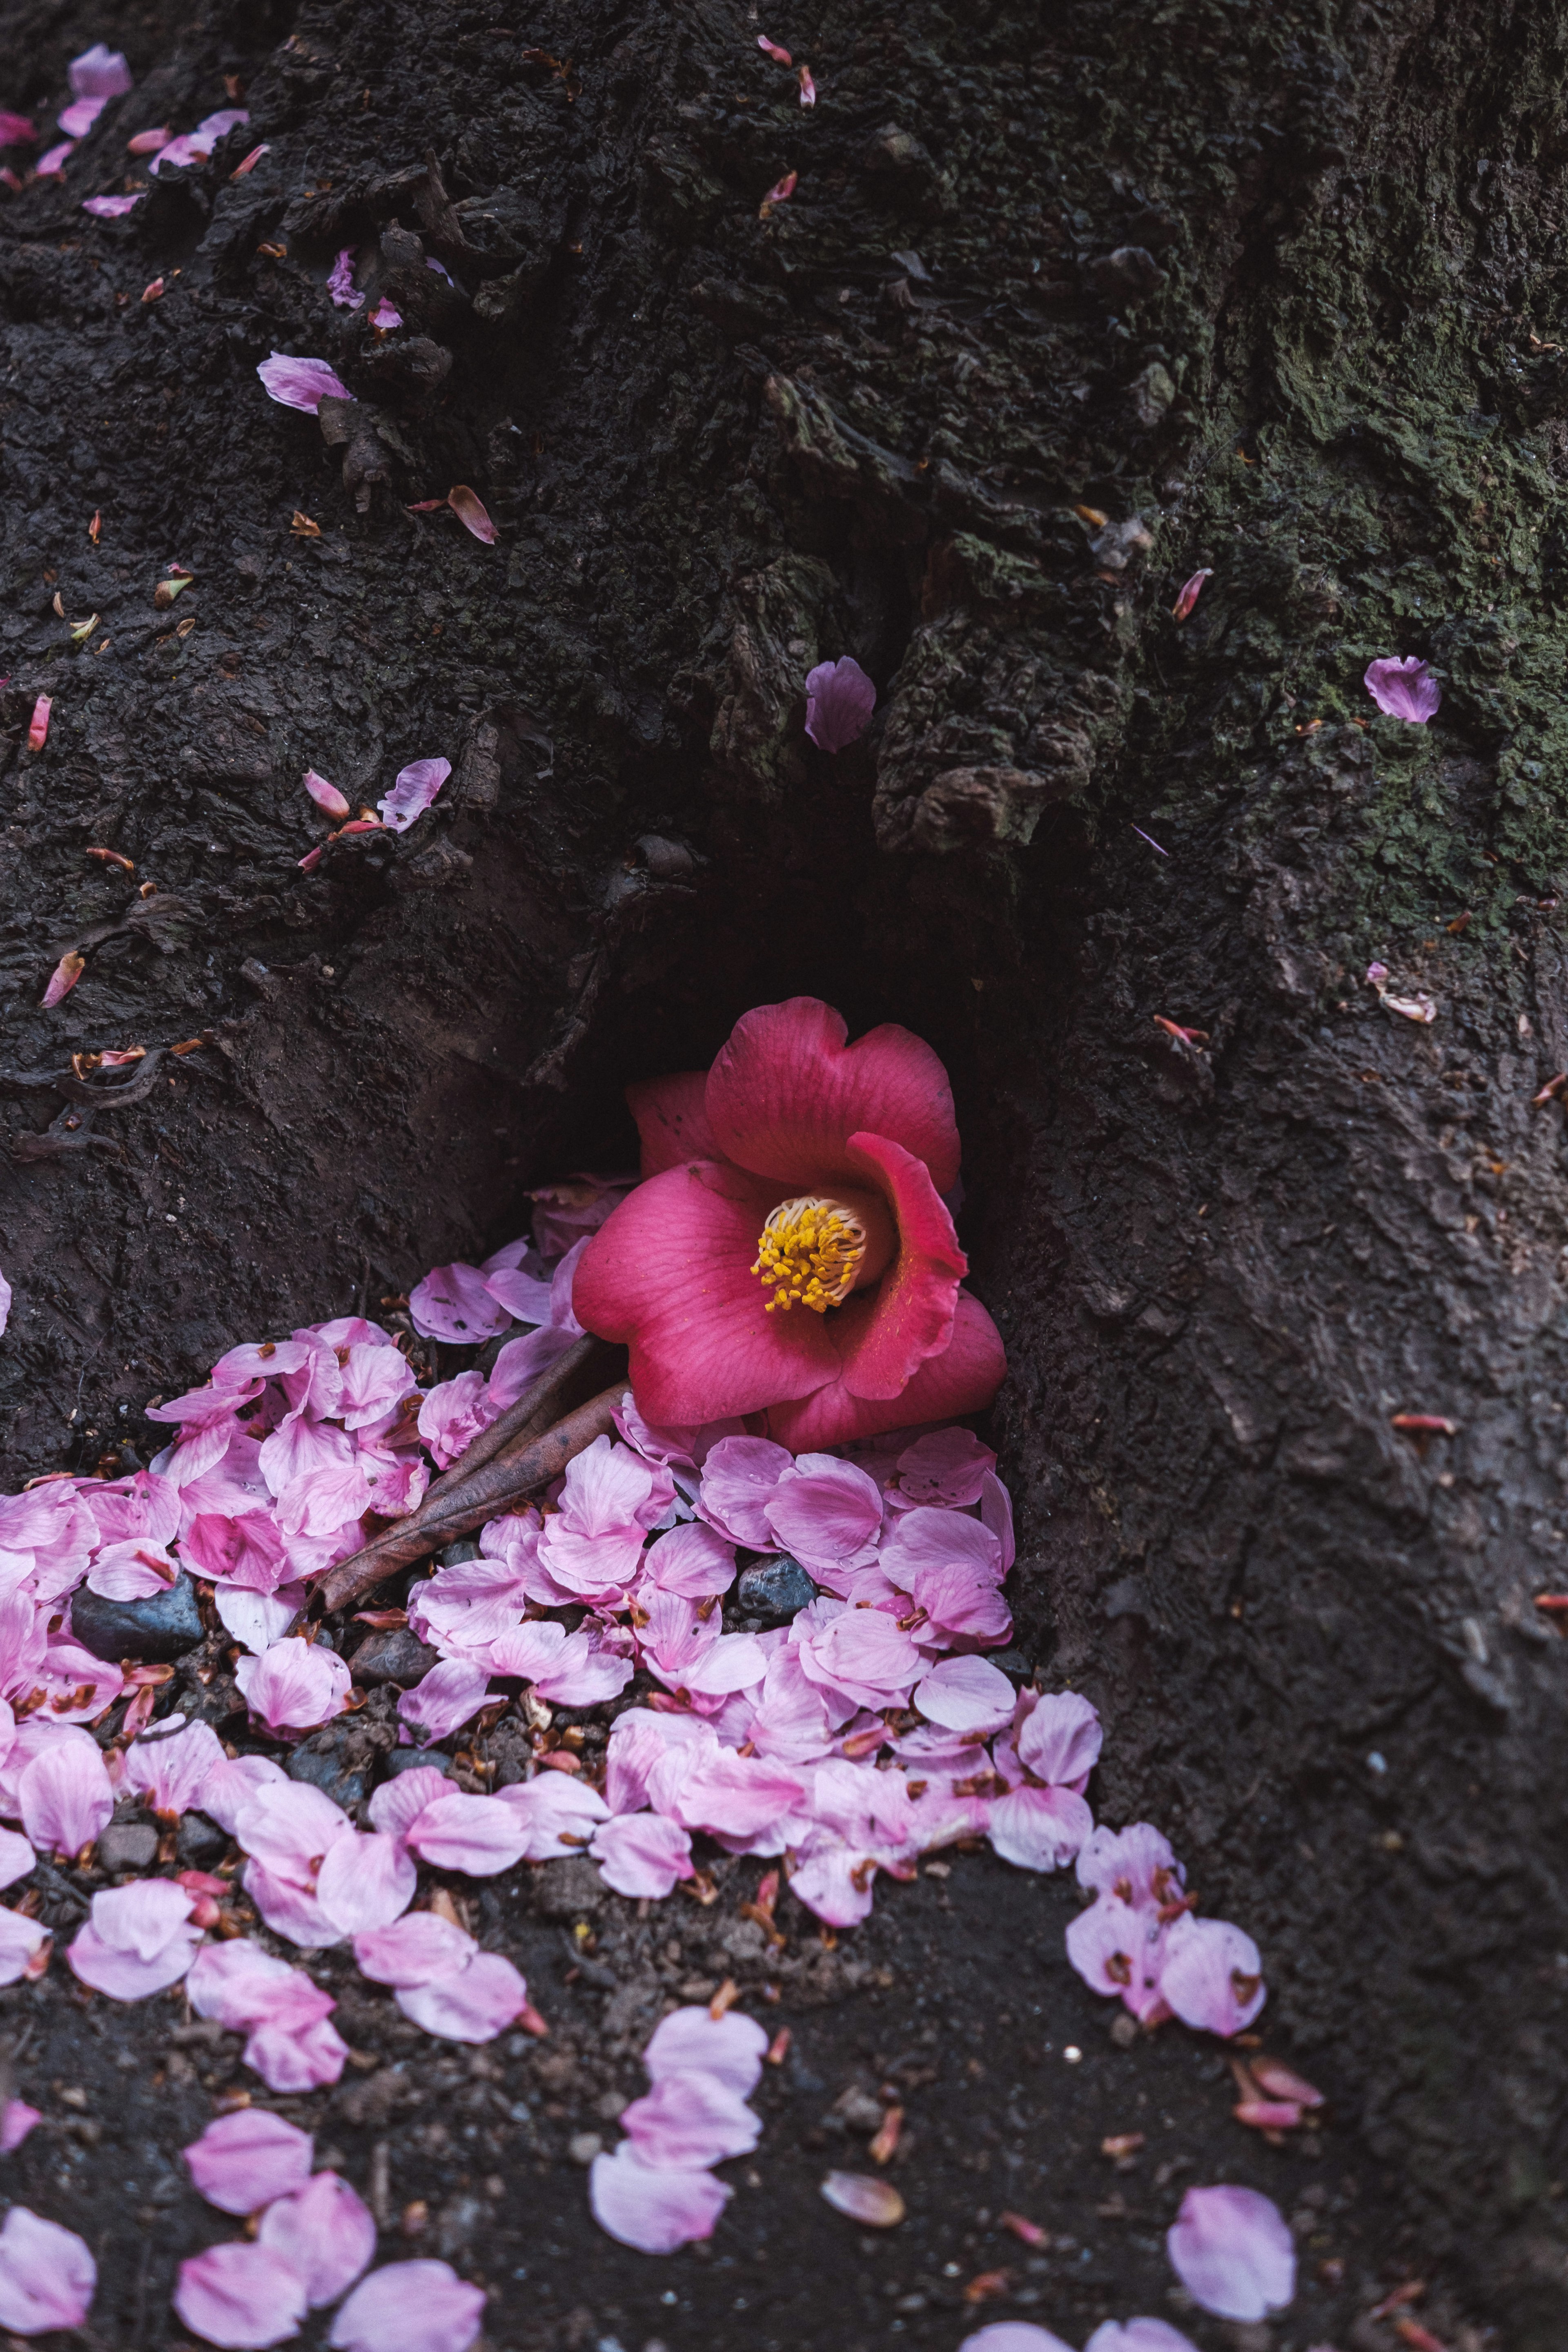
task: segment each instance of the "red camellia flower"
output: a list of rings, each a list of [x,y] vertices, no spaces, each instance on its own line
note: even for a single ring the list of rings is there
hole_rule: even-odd
[[[799,998],[746,1013],[710,1069],[639,1083],[627,1090],[642,1139],[644,1180],[590,1241],[574,1276],[574,1309],[585,1328],[630,1347],[632,1387],[644,1417],[665,1427],[765,1412],[768,1434],[797,1452],[983,1409],[993,1401],[1005,1369],[1002,1340],[985,1309],[959,1286],[967,1265],[942,1197],[957,1181],[960,1150],[947,1073],[931,1048],[900,1026],[884,1024],[848,1046],[844,1019],[817,999]]]

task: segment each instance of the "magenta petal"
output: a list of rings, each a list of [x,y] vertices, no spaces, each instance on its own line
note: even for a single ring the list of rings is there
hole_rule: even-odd
[[[41,2111],[18,2099],[11,2099],[5,2105],[0,2118],[0,2153],[11,2153],[23,2143],[32,2129],[41,2119]]]
[[[486,2300],[482,2290],[461,2280],[446,2263],[435,2261],[415,2261],[386,2265],[361,2283],[339,2312],[327,2342],[338,2352],[466,2352],[480,2330]]]
[[[0,2231],[0,2328],[23,2336],[79,2327],[86,2318],[97,2286],[96,2264],[88,2247],[77,2234],[20,2205],[12,2206]]]
[[[127,215],[144,200],[145,191],[126,194],[100,194],[84,200],[81,208],[98,217],[117,218]]]
[[[719,2217],[733,2191],[704,2169],[679,2170],[644,2160],[628,2139],[609,2155],[600,2154],[592,2160],[589,2189],[590,2206],[597,2224],[619,2242],[647,2253],[671,2253],[683,2244],[710,2237]]]
[[[1173,2013],[1191,2027],[1227,2037],[1245,2030],[1259,2012],[1267,1999],[1260,1956],[1254,1941],[1232,1923],[1184,1914],[1168,1927],[1160,1975],[1160,1990]]]
[[[256,2241],[300,2275],[310,2308],[317,2308],[334,2300],[347,2290],[373,2261],[376,2246],[376,2227],[371,2213],[351,2186],[331,2169],[313,2176],[304,2186],[268,2205]]]
[[[1434,717],[1441,703],[1441,690],[1425,661],[1414,656],[1378,658],[1370,663],[1363,681],[1382,712],[1411,724],[1425,724]]]
[[[275,352],[256,369],[268,394],[275,402],[314,415],[323,397],[353,398],[327,361],[307,357],[297,357]]]
[[[527,1984],[513,1964],[500,1954],[477,1953],[460,1971],[416,1987],[399,1988],[395,1999],[403,2013],[432,2035],[468,2043],[487,2042],[511,2025],[527,2004]]]
[[[237,2241],[218,2244],[182,2263],[172,2301],[177,2315],[195,2336],[227,2352],[263,2352],[293,2337],[308,2308],[303,2280],[292,2265],[260,2244]]]
[[[310,2178],[313,2153],[312,2136],[265,2109],[250,2108],[222,2116],[211,2122],[200,2138],[182,2150],[196,2189],[207,2202],[232,2215],[247,2215],[304,2186]]]
[[[57,119],[58,127],[67,133],[68,140],[73,142],[85,136],[92,128],[108,101],[102,96],[89,96],[77,99],[65,108]]]
[[[1247,2322],[1260,2321],[1289,2305],[1295,2294],[1296,2260],[1293,2238],[1277,2207],[1264,2195],[1239,2186],[1189,2189],[1166,2240],[1168,2255],[1183,2284],[1203,2308],[1220,2316]]]
[[[388,828],[400,833],[407,830],[435,800],[451,771],[451,763],[444,758],[433,757],[416,761],[400,771],[390,792],[377,804]]]

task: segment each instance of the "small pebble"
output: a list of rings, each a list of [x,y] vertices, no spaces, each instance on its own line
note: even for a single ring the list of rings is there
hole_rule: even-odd
[[[573,2136],[568,2144],[567,2155],[574,2164],[586,2168],[602,2150],[604,2143],[601,2136],[594,2132],[581,2132]]]

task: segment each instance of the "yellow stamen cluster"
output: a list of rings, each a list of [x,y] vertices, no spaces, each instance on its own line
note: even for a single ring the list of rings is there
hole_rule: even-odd
[[[769,1215],[758,1243],[759,1255],[751,1271],[777,1294],[767,1304],[767,1312],[800,1304],[821,1315],[850,1293],[865,1258],[868,1235],[859,1215],[842,1203],[813,1196],[803,1196],[783,1203]]]

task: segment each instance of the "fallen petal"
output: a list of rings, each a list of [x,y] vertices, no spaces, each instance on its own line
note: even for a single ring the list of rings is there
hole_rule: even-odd
[[[1259,2193],[1241,2187],[1224,2185],[1189,2189],[1166,2240],[1168,2255],[1182,2283],[1201,2307],[1219,2316],[1248,2322],[1261,2321],[1291,2303],[1295,2293],[1296,2258],[1292,2235],[1275,2204]]]
[[[58,1004],[76,984],[85,969],[85,958],[73,951],[63,956],[52,973],[40,1004],[45,1009]]]
[[[1179,623],[1185,619],[1194,607],[1205,581],[1213,575],[1212,567],[1203,567],[1189,577],[1179,592],[1173,612],[1173,618]]]
[[[262,142],[249,152],[235,168],[229,176],[232,181],[248,173],[269,150],[269,142]]]
[[[683,2169],[645,2161],[628,2138],[612,2153],[595,2156],[590,2170],[589,2201],[595,2222],[619,2242],[652,2255],[671,2253],[686,2243],[709,2239],[732,2191],[704,2169]]]
[[[773,205],[786,201],[792,196],[798,181],[798,172],[791,171],[775,183],[764,195],[760,209],[765,216],[766,210]]]
[[[835,2210],[866,2227],[892,2228],[903,2221],[907,2210],[900,2193],[886,2179],[834,2170],[822,2180],[820,2194]]]
[[[401,833],[407,830],[435,800],[451,771],[451,763],[442,757],[416,760],[400,771],[390,792],[377,804],[388,828]]]
[[[100,194],[82,201],[82,208],[97,217],[109,218],[122,217],[132,212],[138,204],[144,200],[145,190],[127,194]]]
[[[816,101],[816,91],[815,82],[809,67],[804,64],[797,68],[801,107],[805,108],[814,107]]]
[[[1426,724],[1436,714],[1441,703],[1441,690],[1425,661],[1415,656],[1374,658],[1363,675],[1363,683],[1381,711],[1411,724]]]
[[[333,784],[311,770],[307,770],[301,779],[303,787],[315,803],[336,822],[347,821],[353,814],[350,803]]]
[[[328,2340],[334,2352],[466,2352],[479,2332],[486,2301],[483,2290],[462,2281],[446,2263],[426,2260],[385,2265],[360,2284],[339,2312]]]
[[[237,2241],[220,2243],[182,2263],[172,2301],[178,2317],[195,2336],[228,2352],[263,2352],[293,2337],[307,2309],[305,2284],[293,2265],[261,2244]]]
[[[757,44],[760,48],[775,61],[786,67],[793,65],[793,59],[790,51],[765,36],[759,34]]]
[[[30,720],[27,742],[29,750],[36,751],[43,749],[47,736],[53,698],[41,693],[36,700]]]
[[[447,503],[471,534],[486,544],[495,544],[497,533],[483,504],[474,491],[466,485],[456,485],[448,494]]]
[[[206,2201],[233,2215],[247,2215],[303,2187],[310,2180],[314,2142],[310,2135],[265,2109],[243,2109],[216,2118],[183,2153],[195,2187]]]
[[[87,2244],[73,2232],[20,2205],[12,2206],[0,2231],[0,2327],[22,2336],[79,2327],[86,2318],[97,2284],[96,2264]]]
[[[256,368],[271,400],[314,415],[323,396],[348,400],[353,397],[328,362],[321,359],[291,356],[274,352]]]

